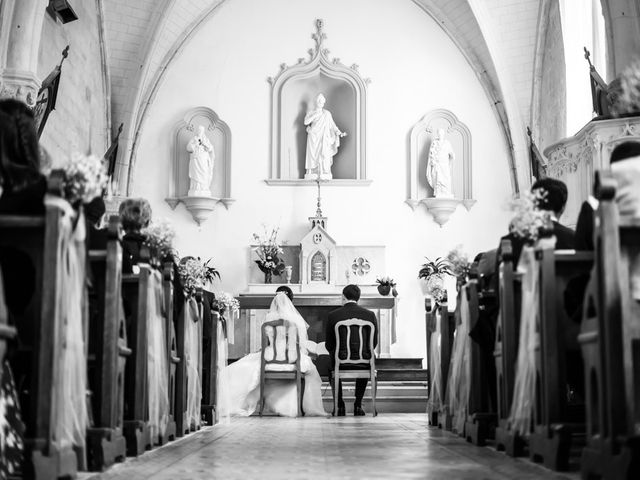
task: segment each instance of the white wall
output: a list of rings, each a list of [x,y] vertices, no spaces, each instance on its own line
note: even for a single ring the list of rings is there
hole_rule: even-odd
[[[400,295],[397,343],[391,348],[394,356],[423,357],[425,352],[424,303],[416,276],[425,255],[431,258],[442,255],[461,242],[471,254],[496,247],[509,219],[503,205],[510,194],[506,151],[496,119],[476,76],[454,45],[433,20],[409,0],[232,0],[219,9],[192,39],[171,66],[159,90],[142,133],[134,173],[133,194],[150,199],[156,217],[168,217],[178,230],[177,247],[180,253],[213,258],[223,277],[222,288],[236,294],[246,289],[249,269],[257,268],[246,261],[252,232],[261,230],[261,222],[281,225],[281,239],[296,244],[308,230],[307,217],[315,214],[315,187],[272,187],[265,185],[269,167],[270,86],[265,79],[278,73],[280,63],[294,64],[311,46],[316,17],[325,19],[326,47],[346,64],[359,63],[362,75],[370,78],[368,111],[368,177],[374,181],[370,187],[330,187],[323,189],[323,211],[329,218],[329,231],[340,245],[386,244],[388,274],[397,280]],[[469,213],[462,206],[442,229],[422,207],[414,213],[406,203],[408,182],[408,141],[410,129],[428,110],[447,107],[472,131],[474,197],[479,201]],[[232,130],[232,196],[238,200],[227,210],[220,206],[200,229],[181,205],[173,213],[165,202],[172,149],[172,129],[188,109],[202,105],[213,108]]]

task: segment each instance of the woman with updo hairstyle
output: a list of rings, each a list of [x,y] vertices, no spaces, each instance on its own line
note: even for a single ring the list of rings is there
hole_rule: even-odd
[[[40,173],[40,149],[32,111],[21,101],[10,99],[0,100],[0,213],[29,214],[44,212],[43,200],[46,189],[46,178]]]
[[[120,204],[119,211],[122,226],[125,233],[123,240],[123,273],[132,273],[134,267],[140,260],[140,251],[146,237],[140,232],[150,224],[152,212],[149,202],[143,198],[130,198],[125,200]]]

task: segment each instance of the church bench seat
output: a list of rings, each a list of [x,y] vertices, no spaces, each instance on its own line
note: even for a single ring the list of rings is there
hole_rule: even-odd
[[[509,423],[509,417],[515,382],[515,366],[517,357],[520,319],[521,277],[515,269],[512,245],[509,240],[503,240],[501,246],[501,256],[499,266],[499,303],[500,307],[496,327],[496,336],[494,353],[496,373],[497,403],[497,410],[498,424],[495,431],[495,445],[498,450],[504,450],[507,455],[518,456],[524,454],[525,440],[514,431]]]
[[[579,340],[584,357],[587,407],[587,419],[586,446],[583,450],[580,463],[582,479],[609,478],[630,479],[640,478],[640,436],[637,431],[640,420],[640,307],[631,294],[630,276],[631,264],[640,256],[640,222],[619,217],[615,201],[616,181],[604,172],[597,172],[595,191],[599,204],[594,221],[594,231],[595,259],[585,297]]]
[[[592,252],[582,252],[554,250],[553,245],[548,244],[537,248],[535,252],[540,284],[538,301],[539,319],[535,340],[536,388],[534,408],[534,425],[529,437],[529,454],[532,459],[541,461],[549,468],[556,470],[568,470],[572,444],[584,437],[584,404],[569,404],[567,394],[569,381],[568,368],[579,369],[578,375],[582,374],[582,365],[569,365],[568,359],[571,352],[577,353],[577,328],[565,311],[563,294],[569,281],[574,277],[589,271],[593,261]]]
[[[208,425],[214,425],[217,421],[217,400],[216,402],[218,375],[218,342],[219,324],[221,320],[219,312],[212,310],[212,305],[215,298],[214,294],[209,291],[203,290],[203,310],[202,321],[203,325],[202,346],[202,414],[204,422]]]
[[[77,470],[85,467],[85,445],[60,442],[61,422],[60,408],[72,408],[68,405],[60,406],[65,398],[63,391],[65,386],[71,386],[71,394],[76,398],[83,398],[87,392],[74,390],[83,387],[83,379],[74,383],[68,371],[63,368],[63,363],[71,355],[66,342],[71,328],[82,328],[86,321],[84,317],[76,318],[81,324],[67,327],[69,303],[63,300],[73,297],[85,298],[83,265],[74,262],[85,257],[84,247],[74,236],[76,215],[67,203],[59,197],[59,180],[53,174],[49,192],[52,196],[46,200],[43,215],[0,215],[0,253],[6,282],[11,282],[11,298],[7,297],[8,314],[15,329],[3,325],[0,332],[1,342],[17,331],[18,349],[10,364],[16,381],[20,386],[20,402],[22,418],[25,425],[24,460],[21,473],[25,478],[50,479],[76,476]],[[70,264],[65,259],[70,258],[77,269],[70,273]]]
[[[181,364],[182,357],[179,352],[176,330],[176,310],[175,306],[176,298],[179,298],[180,292],[175,292],[174,285],[174,271],[172,262],[166,262],[163,266],[162,274],[163,308],[163,316],[165,324],[167,357],[168,361],[168,386],[169,408],[169,416],[166,430],[164,435],[160,434],[156,440],[156,444],[163,445],[169,441],[175,439],[178,434],[176,410],[177,400],[177,381],[178,369]]]
[[[429,375],[429,400],[427,406],[427,412],[430,424],[444,429],[451,430],[451,420],[444,402],[446,394],[446,389],[455,325],[455,318],[452,312],[448,312],[448,305],[446,301],[432,304],[431,299],[426,299],[425,304],[427,314],[426,318],[428,326],[427,330],[432,332],[428,336],[428,346],[427,351]]]
[[[91,399],[93,424],[87,431],[89,470],[102,471],[116,461],[123,461],[126,454],[126,443],[123,433],[124,378],[126,359],[132,353],[127,344],[126,330],[122,298],[122,250],[121,241],[122,235],[119,218],[112,215],[109,225],[106,250],[90,250],[89,255],[92,278],[92,293],[89,298],[90,302],[89,333],[88,349],[89,355],[88,368],[89,386],[92,392]]]
[[[140,272],[135,274],[123,274],[122,292],[127,306],[127,334],[132,350],[132,354],[126,366],[125,379],[125,413],[124,430],[127,443],[127,454],[137,456],[156,445],[165,443],[176,435],[172,416],[171,365],[179,360],[171,348],[175,338],[172,319],[172,297],[165,292],[167,283],[172,283],[157,270],[145,263],[139,263]],[[151,411],[152,406],[158,410]]]
[[[484,352],[480,344],[473,339],[470,343],[469,361],[470,365],[470,387],[466,410],[467,414],[464,430],[464,435],[467,440],[475,445],[481,446],[486,444],[487,439],[494,438],[496,418],[496,413],[493,409],[490,390],[491,386],[490,378],[492,374],[491,369],[495,369],[494,363],[486,357],[488,352]],[[462,299],[468,304],[470,328],[476,325],[479,320],[483,299],[479,288],[479,281],[477,277],[477,271],[472,270],[469,281],[464,285]]]
[[[202,336],[203,296],[202,289],[198,289],[194,298],[183,298],[184,303],[176,324],[176,335],[177,355],[182,360],[177,364],[176,385],[176,428],[177,436],[182,436],[200,428],[200,407],[202,395]],[[197,342],[190,342],[190,336],[197,335]],[[197,400],[197,412],[192,411],[196,406],[192,403]]]

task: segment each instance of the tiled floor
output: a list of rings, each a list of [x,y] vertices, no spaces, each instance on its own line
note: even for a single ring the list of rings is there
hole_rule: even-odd
[[[388,414],[376,417],[306,418],[294,419],[273,417],[234,419],[230,425],[209,427],[189,436],[113,467],[98,478],[131,480],[148,479],[158,480],[179,479],[360,479],[492,479],[554,479],[577,478],[577,475],[566,476],[555,474],[526,460],[512,459],[487,447],[475,447],[448,433],[427,427],[425,414]]]

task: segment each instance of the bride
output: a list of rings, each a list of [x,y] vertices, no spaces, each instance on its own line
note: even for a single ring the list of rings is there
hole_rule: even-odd
[[[238,416],[249,416],[259,408],[260,385],[261,351],[249,354],[223,369],[221,373],[219,404],[221,417]],[[290,299],[294,296],[290,290],[277,292],[264,322],[282,319],[297,327],[301,355],[300,362],[304,378],[303,410],[306,416],[326,416],[321,395],[321,379],[307,352],[307,324],[295,308]],[[298,410],[296,386],[293,381],[274,380],[265,383],[265,412],[290,417],[297,417]]]

